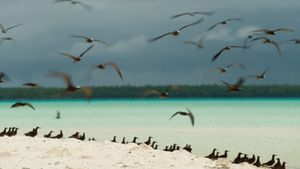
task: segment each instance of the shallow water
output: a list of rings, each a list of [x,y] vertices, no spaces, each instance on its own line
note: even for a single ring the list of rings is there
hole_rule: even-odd
[[[219,149],[222,154],[225,149],[230,150],[230,159],[233,159],[239,151],[252,155],[253,153],[261,156],[263,162],[269,160],[273,153],[280,155],[281,159],[287,161],[289,168],[300,168],[300,99],[179,99],[175,100],[94,100],[89,103],[80,100],[66,101],[53,100],[51,101],[34,101],[30,102],[35,106],[36,112],[27,107],[11,109],[10,106],[15,101],[2,101],[0,104],[0,121],[1,127],[12,126],[16,126],[21,128],[19,135],[36,126],[43,127],[40,131],[40,137],[51,129],[57,131],[60,129],[64,130],[65,135],[69,135],[77,130],[81,132],[85,131],[88,137],[94,137],[99,140],[108,140],[117,135],[119,141],[124,136],[130,140],[135,136],[141,137],[140,141],[144,141],[150,135],[159,142],[161,148],[168,144],[178,143],[180,145],[191,144],[193,148],[193,152],[203,156],[209,154],[211,150],[215,147]],[[188,118],[178,116],[169,121],[169,117],[177,111],[185,111],[186,106],[195,114],[195,127],[192,127]],[[61,112],[61,119],[57,120],[55,118],[57,109]]]

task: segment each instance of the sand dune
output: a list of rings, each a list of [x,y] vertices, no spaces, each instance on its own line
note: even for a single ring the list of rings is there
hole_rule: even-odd
[[[150,147],[146,145],[129,144],[125,145],[116,143],[112,143],[108,141],[101,142],[89,141],[81,141],[73,139],[55,139],[33,138],[19,136],[14,137],[4,137],[0,138],[0,169],[41,169],[95,169],[114,169],[118,168],[131,169],[202,169],[212,169],[225,168],[240,169],[238,168],[248,169],[257,168],[248,164],[242,164],[238,165],[232,164],[226,159],[220,159],[216,161],[212,161],[187,152],[184,150],[171,152],[166,152],[159,150],[154,150]]]

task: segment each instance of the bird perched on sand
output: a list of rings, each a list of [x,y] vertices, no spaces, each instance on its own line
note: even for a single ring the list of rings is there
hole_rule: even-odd
[[[203,15],[210,16],[214,14],[214,12],[203,12],[199,11],[197,12],[190,12],[182,13],[174,15],[171,17],[170,18],[170,19],[174,19],[182,16],[188,16]]]
[[[225,150],[224,154],[223,154],[217,157],[220,158],[227,158],[228,156],[228,152],[230,151],[226,150]]]
[[[72,59],[73,61],[73,63],[77,63],[77,62],[81,61],[82,56],[86,54],[89,50],[93,48],[94,45],[89,46],[84,52],[83,52],[78,56],[73,55],[66,53],[60,53],[61,55],[66,56]]]
[[[267,68],[263,73],[256,75],[248,76],[251,78],[255,78],[259,80],[261,79],[265,79],[266,77],[265,73],[266,74],[268,72],[269,68]]]
[[[73,138],[78,139],[79,137],[79,132],[75,132],[73,135],[69,136],[69,138]]]
[[[34,111],[35,109],[31,103],[25,102],[17,102],[15,103],[12,105],[11,104],[11,108],[14,108],[27,106],[33,109]]]
[[[59,139],[63,138],[63,133],[61,129],[60,132],[60,133],[55,136],[50,137],[53,138]]]
[[[208,29],[207,31],[209,31],[213,29],[214,28],[219,25],[224,25],[229,23],[227,22],[234,21],[242,21],[242,19],[240,18],[231,18],[224,20],[217,23],[213,25],[209,28]]]
[[[55,3],[60,2],[69,2],[73,5],[77,5],[76,4],[80,5],[87,10],[92,10],[93,8],[93,7],[85,3],[75,0],[56,0],[54,1]]]
[[[79,38],[84,39],[86,43],[90,43],[97,42],[101,43],[107,46],[109,46],[111,45],[101,40],[86,36],[76,35],[71,35],[71,37],[75,38]]]
[[[261,32],[268,35],[276,35],[278,31],[279,32],[283,31],[288,32],[294,32],[294,30],[287,28],[280,28],[272,30],[263,28],[264,29],[259,29],[251,32],[255,33],[260,32]]]
[[[107,66],[111,66],[121,79],[123,80],[123,76],[119,67],[118,64],[117,64],[113,62],[106,62],[108,63],[99,64],[94,67],[95,68],[99,68],[97,69],[104,70]]]
[[[40,87],[40,85],[38,83],[28,82],[23,84],[22,85],[26,87],[30,87],[35,88],[36,87]]]
[[[35,127],[37,128],[33,128],[33,130],[28,132],[24,134],[25,136],[34,137],[38,134],[38,129],[40,129],[40,127]]]
[[[188,27],[193,26],[200,23],[205,19],[202,18],[198,20],[197,21],[190,24],[184,26],[174,31],[169,32],[154,38],[149,40],[149,42],[153,42],[164,37],[168,35],[178,36],[182,30]]]
[[[267,162],[262,164],[262,166],[267,166],[268,167],[269,166],[270,167],[275,164],[275,157],[278,155],[274,154],[273,153],[271,160]]]
[[[189,110],[191,109],[186,108],[188,112],[179,111],[173,114],[169,119],[170,120],[175,116],[177,115],[188,116],[190,119],[192,126],[194,126],[195,120],[193,113]]]
[[[49,133],[44,135],[44,138],[51,138],[51,134],[53,133],[52,129]]]
[[[3,82],[9,81],[10,78],[3,72],[0,71],[0,83],[5,83]]]
[[[237,67],[240,68],[245,69],[245,66],[242,64],[230,64],[224,67],[216,67],[215,70],[216,70],[220,73],[226,73],[229,69],[229,68],[233,67]]]
[[[237,82],[234,84],[230,84],[224,81],[222,81],[227,87],[227,92],[238,91],[242,90],[241,86],[242,86],[246,79],[244,78],[239,78]]]
[[[5,34],[6,33],[11,29],[17,27],[21,26],[22,24],[23,26],[23,23],[11,26],[6,28],[0,23],[0,26],[1,32]]]
[[[215,153],[217,149],[215,147],[212,152],[213,153],[211,153],[208,155],[204,157],[207,158],[211,159],[215,157]]]
[[[248,47],[242,46],[230,45],[228,46],[227,46],[223,48],[217,53],[213,56],[212,61],[215,61],[221,54],[222,53],[227,50],[228,51],[234,48],[238,48],[243,49]]]
[[[258,40],[262,40],[262,43],[265,44],[270,44],[274,46],[277,50],[278,54],[281,56],[282,55],[281,50],[278,43],[269,39],[265,37],[257,37],[259,38],[255,38],[250,41],[253,42]]]
[[[89,99],[90,101],[92,94],[92,89],[88,87],[75,86],[72,82],[71,77],[67,74],[60,72],[51,72],[50,75],[50,77],[55,77],[63,79],[67,87],[65,89],[66,92],[72,93],[76,91],[81,90],[84,92],[85,97]]]

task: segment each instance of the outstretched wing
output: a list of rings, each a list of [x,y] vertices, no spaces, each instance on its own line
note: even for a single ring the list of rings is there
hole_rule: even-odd
[[[91,101],[92,97],[93,91],[90,87],[83,87],[82,89],[86,98],[89,100],[87,101]]]
[[[7,28],[6,31],[7,31],[13,28],[18,27],[24,24],[22,23],[20,24],[18,24]]]
[[[149,42],[153,42],[164,37],[165,36],[172,34],[174,32],[169,32],[164,34],[149,40],[147,41]]]
[[[148,90],[144,92],[145,97],[146,96],[151,95],[161,95],[159,91],[155,89],[150,89],[152,90]]]
[[[281,50],[278,44],[274,41],[270,41],[270,43],[274,45],[277,50],[277,51],[281,57],[282,55]]]
[[[93,7],[85,3],[81,2],[77,2],[77,4],[79,4],[84,8],[87,10],[92,10],[93,8]]]
[[[239,78],[236,84],[235,85],[240,87],[245,81],[247,79],[243,78]]]
[[[262,77],[263,76],[268,72],[269,68],[270,67],[266,68],[266,70],[262,73]]]
[[[0,23],[0,26],[1,32],[4,32],[5,30],[4,26]]]
[[[191,121],[192,125],[193,126],[194,126],[195,120],[194,116],[190,109],[188,108],[186,108],[189,114],[188,115]]]
[[[178,29],[180,31],[186,28],[200,23],[203,22],[204,19],[202,18],[198,20],[197,21],[190,24],[184,26]]]
[[[72,84],[71,77],[70,76],[64,73],[60,72],[51,72],[50,75],[50,77],[55,77],[62,78],[68,87],[69,86],[75,86]]]
[[[99,42],[107,46],[111,46],[111,44],[105,42],[97,39],[96,39],[93,41]]]
[[[173,114],[169,119],[170,120],[175,116],[181,113],[179,112],[177,112]]]
[[[31,103],[24,103],[25,105],[33,109],[34,111],[35,109]]]
[[[170,16],[170,19],[174,19],[181,16],[186,15],[190,15],[192,13],[183,13],[175,15],[174,14],[171,18]]]
[[[217,53],[213,56],[212,61],[214,61],[219,57],[222,52],[226,50],[226,47],[222,49]]]
[[[66,56],[74,60],[76,59],[76,56],[70,55],[72,54],[64,53],[60,53],[61,55]]]
[[[94,45],[89,46],[84,52],[83,52],[78,56],[81,57],[91,49],[92,49]]]
[[[222,80],[222,83],[226,85],[227,87],[231,86],[229,83]]]
[[[279,31],[283,31],[290,32],[294,32],[294,30],[287,28],[279,28],[273,31],[276,31],[274,32]]]
[[[123,77],[120,69],[118,65],[112,62],[108,62],[110,63],[106,63],[106,65],[111,65],[112,67],[117,73],[122,80],[123,80]]]
[[[71,37],[76,38],[81,38],[85,39],[90,38],[86,36],[76,35],[71,35]]]

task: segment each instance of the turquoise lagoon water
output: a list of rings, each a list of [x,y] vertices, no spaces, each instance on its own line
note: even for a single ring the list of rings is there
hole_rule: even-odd
[[[115,134],[120,141],[124,135],[130,142],[133,136],[138,136],[142,142],[149,136],[153,136],[159,142],[161,150],[166,145],[176,143],[180,145],[191,144],[195,154],[203,156],[209,154],[213,148],[217,147],[222,154],[225,149],[230,150],[230,158],[233,159],[239,151],[250,154],[248,155],[257,154],[261,156],[263,162],[270,159],[271,154],[275,153],[279,155],[281,159],[287,161],[289,168],[300,168],[300,99],[179,99],[175,100],[94,100],[89,103],[83,100],[79,100],[61,101],[57,100],[47,101],[31,101],[37,110],[34,111],[27,107],[11,109],[10,106],[15,101],[2,101],[0,104],[0,121],[1,127],[14,126],[21,128],[19,135],[22,134],[36,126],[42,127],[39,137],[51,130],[58,131],[62,128],[66,136],[75,133],[75,131],[86,132],[87,137],[94,137],[101,141],[110,140]],[[169,121],[169,117],[177,111],[185,111],[186,106],[195,114],[195,127],[192,127],[188,118],[178,116]],[[57,120],[55,118],[57,109],[61,112],[61,119]]]

